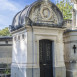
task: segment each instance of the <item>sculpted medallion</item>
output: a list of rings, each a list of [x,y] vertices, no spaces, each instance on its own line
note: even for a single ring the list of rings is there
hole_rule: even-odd
[[[51,12],[52,12],[51,8],[50,8],[46,6],[45,6],[41,8],[40,13],[43,20],[48,20],[52,18],[52,16]]]

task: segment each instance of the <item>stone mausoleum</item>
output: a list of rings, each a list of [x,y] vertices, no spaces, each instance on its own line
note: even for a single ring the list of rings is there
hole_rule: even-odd
[[[73,18],[72,16],[72,20],[63,21],[63,16],[61,12],[57,6],[48,0],[38,0],[36,1],[30,5],[25,7],[23,10],[16,14],[16,16],[14,17],[12,25],[10,26],[10,30],[13,36],[13,43],[12,58],[11,73],[11,77],[77,77],[77,0],[72,0],[73,3],[74,1],[74,7],[72,12]]]

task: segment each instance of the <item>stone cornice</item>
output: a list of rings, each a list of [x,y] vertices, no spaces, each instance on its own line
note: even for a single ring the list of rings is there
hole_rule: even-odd
[[[70,0],[74,3],[77,4],[77,0]]]

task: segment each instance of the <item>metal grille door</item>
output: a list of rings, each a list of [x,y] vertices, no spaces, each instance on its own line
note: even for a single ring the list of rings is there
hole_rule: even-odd
[[[39,51],[40,55],[39,53],[40,57],[39,55],[40,59],[40,77],[53,77],[53,63],[52,59],[53,61],[52,56],[52,41],[48,40],[40,40],[39,43]]]

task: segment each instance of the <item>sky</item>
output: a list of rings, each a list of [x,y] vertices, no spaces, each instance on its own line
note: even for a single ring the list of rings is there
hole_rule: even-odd
[[[18,12],[23,9],[24,9],[25,6],[30,4],[35,1],[37,0],[0,0],[0,30],[6,27],[9,27],[10,24],[11,26],[13,18],[16,14]],[[52,2],[55,2],[55,0],[52,0]]]

